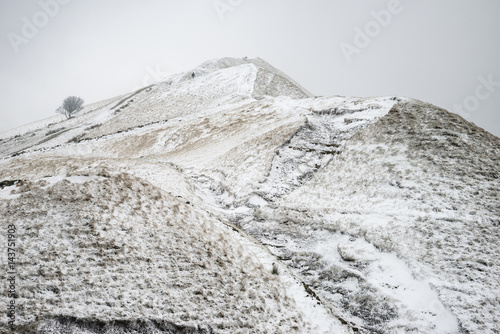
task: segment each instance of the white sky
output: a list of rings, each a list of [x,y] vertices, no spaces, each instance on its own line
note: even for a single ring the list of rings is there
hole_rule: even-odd
[[[343,95],[366,96],[392,95],[414,97],[453,111],[455,103],[464,105],[462,116],[500,137],[500,0],[372,0],[368,1],[332,0],[78,0],[0,0],[0,132],[30,122],[51,116],[64,98],[70,95],[78,95],[90,103],[125,93],[154,80],[150,72],[173,73],[187,70],[208,59],[226,56],[241,57],[261,57],[286,73],[316,95]],[[351,55],[349,63],[341,49],[342,42],[355,46],[355,28],[365,31],[369,27],[369,41],[358,40],[359,53]],[[389,23],[378,24],[371,12],[393,9]],[[225,5],[232,10],[219,14],[213,4]],[[28,30],[30,24],[38,24],[37,32]],[[54,12],[52,17],[44,13],[43,6]]]

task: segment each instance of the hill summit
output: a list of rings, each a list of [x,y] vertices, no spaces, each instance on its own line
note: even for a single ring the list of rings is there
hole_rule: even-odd
[[[59,115],[0,134],[0,219],[4,233],[0,234],[2,288],[0,292],[1,305],[13,305],[0,316],[0,331],[19,333],[470,333],[479,332],[500,333],[498,308],[500,292],[500,139],[448,111],[414,99],[397,97],[316,97],[285,74],[260,59],[225,58],[208,61],[191,70],[171,76],[164,81],[121,96],[88,105],[70,120]]]

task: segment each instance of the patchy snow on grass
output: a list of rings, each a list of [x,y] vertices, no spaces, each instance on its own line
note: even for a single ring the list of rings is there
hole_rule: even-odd
[[[277,276],[272,274],[260,259],[262,255],[254,254],[250,246],[243,247],[237,232],[214,220],[185,203],[140,180],[123,174],[83,182],[82,176],[50,179],[52,186],[45,180],[24,185],[19,198],[1,202],[2,211],[9,215],[1,218],[3,224],[16,224],[18,231],[18,278],[21,283],[19,290],[17,322],[19,331],[36,319],[47,319],[61,317],[73,317],[106,322],[125,319],[161,319],[185,326],[211,326],[219,333],[233,333],[247,331],[292,333],[305,326],[291,296]],[[2,314],[2,324],[6,325],[6,314]],[[2,293],[1,298],[6,302],[6,294]]]
[[[85,108],[76,118],[43,121],[3,134],[0,143],[0,172],[5,183],[0,191],[1,224],[13,221],[20,226],[21,296],[19,300],[19,331],[38,328],[41,332],[83,332],[105,327],[112,331],[191,331],[195,333],[410,333],[439,333],[498,332],[499,277],[500,171],[500,140],[457,116],[429,104],[405,98],[314,97],[287,76],[260,59],[225,58],[208,61],[190,71],[168,77],[165,81]],[[1,315],[0,326],[6,326],[6,314]],[[5,287],[0,287],[0,298],[5,299]]]

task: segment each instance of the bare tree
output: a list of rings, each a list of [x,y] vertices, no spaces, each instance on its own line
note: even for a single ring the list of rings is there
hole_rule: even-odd
[[[56,113],[60,113],[65,115],[68,119],[74,116],[74,114],[83,109],[84,100],[82,98],[74,96],[69,96],[71,97],[68,97],[64,100],[62,105],[56,110]]]

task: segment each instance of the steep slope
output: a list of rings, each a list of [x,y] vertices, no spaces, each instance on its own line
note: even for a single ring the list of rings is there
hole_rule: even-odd
[[[87,107],[78,117],[41,122],[0,135],[0,207],[2,226],[14,221],[19,231],[19,294],[18,325],[39,333],[87,332],[230,333],[357,333],[440,333],[499,332],[496,310],[499,300],[498,226],[500,213],[499,182],[500,140],[457,116],[420,101],[404,98],[312,97],[305,89],[261,59],[223,58],[206,62],[192,70],[172,76],[164,82]],[[0,295],[8,303],[5,288]],[[7,326],[5,314],[0,322]]]
[[[56,138],[60,142],[65,142],[60,139],[62,134],[68,135],[68,131],[80,133],[80,128],[92,125],[96,119],[103,118],[103,110],[106,111],[107,107],[124,96],[118,97],[84,106],[83,110],[79,112],[76,118],[67,119],[61,113],[52,117],[0,133],[0,154],[1,156],[22,154],[25,150],[29,150],[38,147],[50,147],[52,140]]]
[[[97,327],[110,331],[128,321],[132,321],[128,326],[145,333],[154,328],[160,332],[166,332],[170,329],[191,329],[197,333],[276,332],[283,333],[323,331],[310,323],[307,315],[297,309],[296,302],[314,305],[313,301],[307,301],[306,293],[300,294],[301,286],[282,268],[281,276],[273,275],[271,271],[273,258],[243,234],[200,211],[189,202],[128,174],[107,174],[114,167],[101,163],[95,167],[83,166],[79,161],[67,161],[74,173],[33,180],[36,174],[46,172],[49,161],[33,163],[32,181],[19,181],[15,185],[4,187],[0,203],[2,214],[1,226],[14,225],[17,230],[17,278],[19,293],[17,300],[17,332],[49,333],[70,330],[90,330]],[[325,330],[333,330],[341,325],[331,322],[322,324]],[[2,304],[7,305],[9,301],[2,285]],[[6,330],[6,313],[2,320],[2,330]],[[2,244],[6,246],[6,236],[2,234]],[[74,170],[80,164],[80,170]]]
[[[18,282],[30,282],[20,287],[16,323],[18,331],[56,332],[73,331],[115,332],[120,330],[171,332],[295,332],[322,333],[346,331],[341,322],[322,306],[286,268],[278,264],[279,275],[272,275],[274,257],[247,234],[233,227],[223,219],[212,217],[187,174],[174,164],[173,155],[182,156],[184,142],[203,140],[202,132],[211,137],[219,135],[212,125],[188,135],[181,130],[190,126],[199,129],[198,120],[206,124],[206,117],[240,125],[239,130],[233,126],[233,138],[243,137],[239,144],[252,137],[234,106],[243,106],[250,110],[258,103],[263,110],[269,106],[252,98],[253,88],[271,84],[269,91],[294,95],[301,90],[289,82],[278,88],[276,79],[258,83],[258,77],[272,78],[277,76],[246,62],[243,66],[216,68],[192,79],[166,82],[86,108],[77,118],[55,122],[48,131],[43,123],[11,133],[1,143],[4,158],[1,163],[2,185],[2,225],[14,224],[18,229]],[[267,110],[269,132],[290,123],[283,114],[274,119],[274,111]],[[6,290],[2,290],[2,299],[8,304]],[[4,313],[1,324],[7,326],[7,317]],[[254,113],[256,127],[261,118]],[[248,269],[253,279],[245,277]]]
[[[277,236],[284,242],[275,242],[275,246],[281,246],[277,253],[287,258],[291,266],[308,278],[307,282],[316,288],[319,295],[360,318],[374,330],[384,332],[400,329],[427,332],[445,329],[451,317],[450,312],[456,316],[462,330],[469,332],[498,332],[499,261],[497,256],[499,252],[500,180],[500,140],[457,116],[430,105],[414,101],[398,103],[388,115],[354,136],[341,154],[303,186],[276,202],[271,210],[263,210],[258,218],[274,221],[275,225],[259,224],[262,234]],[[311,275],[311,267],[303,262],[315,258],[315,272]],[[367,299],[369,288],[379,290],[372,300]],[[401,323],[401,317],[412,319],[411,326]],[[411,274],[399,281],[402,269]],[[384,259],[388,253],[398,256],[390,261]],[[438,295],[429,296],[429,287],[436,291]],[[298,248],[293,239],[304,246]],[[421,285],[412,284],[412,277]],[[425,326],[425,317],[430,319]]]

